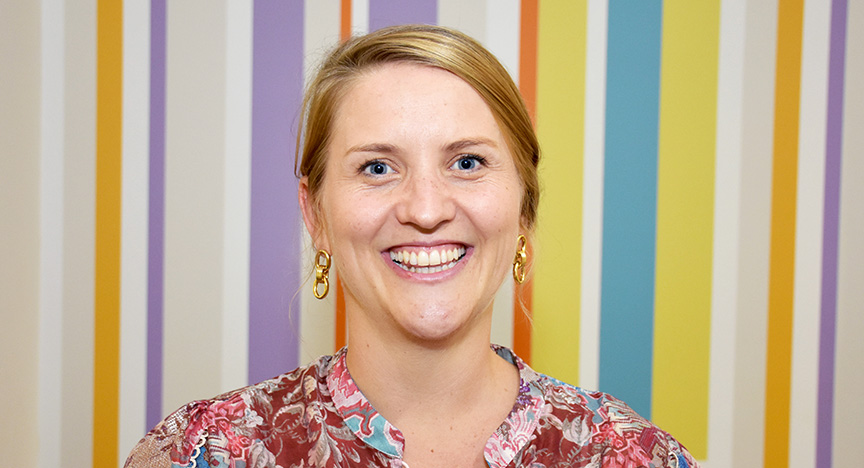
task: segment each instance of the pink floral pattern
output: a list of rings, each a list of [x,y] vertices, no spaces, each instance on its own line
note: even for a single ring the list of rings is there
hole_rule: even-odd
[[[126,468],[161,467],[263,468],[324,467],[400,467],[405,441],[403,434],[374,409],[355,384],[345,364],[345,353],[344,349],[334,356],[324,356],[314,363],[273,379],[208,400],[192,402],[176,411],[145,436],[127,459]],[[519,369],[521,379],[519,395],[508,417],[486,443],[484,455],[491,468],[529,467],[534,468],[569,467],[604,468],[690,468],[698,466],[691,456],[675,439],[632,411],[626,404],[604,393],[584,391],[533,371],[508,349],[495,346],[497,353]]]

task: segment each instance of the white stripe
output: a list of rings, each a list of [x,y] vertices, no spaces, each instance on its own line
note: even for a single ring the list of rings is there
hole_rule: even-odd
[[[252,53],[252,38],[253,10],[251,2],[240,0],[229,0],[226,4],[225,113],[225,172],[223,230],[224,242],[222,248],[223,263],[222,282],[222,344],[221,349],[222,375],[221,387],[226,390],[248,385],[249,291],[251,147]]]
[[[520,28],[521,14],[519,0],[487,0],[486,5],[486,17],[485,40],[482,36],[478,37],[491,52],[495,55],[510,74],[514,82],[518,85],[519,81]]]
[[[39,466],[46,468],[61,466],[62,380],[63,268],[64,117],[65,44],[64,40],[65,22],[65,3],[59,0],[43,0],[41,4],[41,122],[40,186],[39,299],[39,339],[38,402]]]
[[[331,49],[338,44],[340,39],[341,13],[339,0],[305,0],[304,11],[303,43],[304,51],[303,58],[304,76],[307,82],[312,79],[312,74],[316,71],[320,63]]]
[[[358,35],[361,34],[365,34],[369,32],[369,0],[351,0],[352,4],[351,15],[351,28],[352,34]]]
[[[314,297],[311,288],[310,273],[313,269],[315,250],[304,224],[298,228],[302,232],[301,271],[302,284],[300,294],[300,337],[299,364],[305,364],[322,355],[331,354],[335,351],[335,320],[336,274],[335,269],[330,273],[330,290],[325,300],[319,300]],[[304,11],[304,76],[309,80],[320,62],[329,50],[339,42],[341,16],[339,0],[306,0]]]
[[[599,358],[602,233],[603,211],[605,136],[605,107],[608,23],[608,0],[589,0],[587,8],[586,61],[584,131],[582,246],[580,324],[579,385],[589,389],[599,388]]]
[[[150,23],[149,3],[127,0],[123,4],[122,168],[121,249],[120,344],[118,458],[118,466],[122,465],[129,452],[146,431],[146,359],[148,251],[149,124]]]
[[[734,417],[734,403],[729,390],[735,388],[735,330],[737,322],[736,308],[738,293],[738,257],[739,239],[742,142],[741,116],[743,111],[744,66],[746,6],[743,2],[728,1],[721,4],[719,51],[716,141],[712,287],[711,344],[709,403],[708,460],[703,462],[703,467],[732,467]]]
[[[827,78],[830,29],[830,2],[805,2],[802,51],[798,154],[798,176],[796,214],[792,357],[790,411],[789,468],[812,467],[815,462],[816,430],[821,289],[826,128],[827,118]]]
[[[851,1],[848,6],[847,27],[843,138],[838,265],[837,324],[833,430],[833,464],[838,467],[854,465],[854,460],[864,460],[864,404],[860,401],[864,384],[864,341],[860,338],[864,330],[864,315],[861,308],[864,303],[864,213],[864,159],[861,152],[864,144],[864,84],[861,79],[864,74],[864,3]]]
[[[489,18],[487,18],[487,6],[489,2],[486,0],[479,0],[467,2],[460,0],[437,0],[437,24],[443,26],[454,28],[484,43],[485,46],[491,50],[490,45],[486,40],[487,24]],[[505,1],[501,3],[510,3],[510,0]]]

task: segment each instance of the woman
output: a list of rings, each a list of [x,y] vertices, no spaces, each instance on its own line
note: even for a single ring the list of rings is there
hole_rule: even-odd
[[[313,290],[317,298],[328,294],[330,268],[337,268],[344,284],[349,336],[347,348],[280,377],[209,400],[187,404],[150,432],[131,454],[126,466],[237,466],[256,467],[343,466],[480,467],[617,466],[693,467],[696,462],[674,439],[607,394],[586,392],[533,371],[508,349],[489,345],[493,296],[508,275],[521,283],[526,273],[526,239],[531,237],[537,210],[539,146],[517,89],[496,59],[473,40],[455,31],[433,26],[392,27],[348,41],[330,54],[306,93],[301,141],[299,198],[305,222],[318,252]]]

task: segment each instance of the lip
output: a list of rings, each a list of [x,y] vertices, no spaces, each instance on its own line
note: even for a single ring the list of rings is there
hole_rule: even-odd
[[[465,266],[473,253],[473,247],[460,242],[448,241],[440,241],[432,243],[408,243],[395,245],[381,252],[382,259],[387,263],[391,270],[395,272],[399,277],[413,281],[426,282],[435,282],[445,280],[459,273]],[[430,252],[434,250],[451,249],[454,248],[465,248],[465,253],[456,264],[445,270],[433,273],[424,273],[412,272],[404,269],[391,259],[390,254],[391,251],[408,250],[416,251],[420,250]]]

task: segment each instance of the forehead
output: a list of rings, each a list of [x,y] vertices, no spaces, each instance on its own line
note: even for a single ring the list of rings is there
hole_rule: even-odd
[[[489,138],[502,139],[501,130],[488,105],[471,85],[457,76],[442,69],[411,63],[396,63],[379,66],[360,75],[346,90],[335,109],[332,132],[333,143],[342,138],[370,138],[374,139],[407,137],[416,138],[418,134],[448,138],[466,137],[463,133],[478,132]]]

